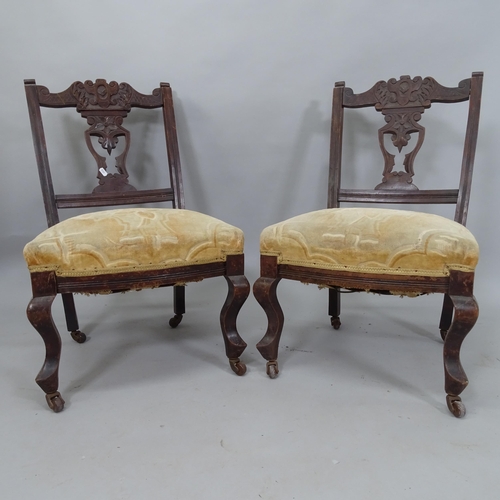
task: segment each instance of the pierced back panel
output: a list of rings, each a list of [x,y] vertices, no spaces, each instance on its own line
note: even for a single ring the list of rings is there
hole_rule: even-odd
[[[171,202],[174,208],[184,208],[184,199],[172,93],[169,83],[162,83],[150,95],[141,94],[127,83],[107,82],[103,78],[95,81],[75,82],[67,89],[58,93],[52,93],[44,86],[36,85],[35,80],[24,80],[25,88],[37,163],[48,225],[51,226],[59,222],[58,209],[87,207],[110,206],[159,202]],[[89,127],[84,134],[85,143],[95,162],[97,184],[91,193],[55,195],[53,186],[40,107],[55,108],[74,108],[86,120]],[[171,187],[161,189],[139,190],[129,183],[129,175],[126,164],[127,156],[130,148],[131,134],[122,124],[132,108],[154,109],[162,107]],[[115,171],[110,171],[105,154],[111,155],[119,140],[125,141],[123,152],[115,158]],[[96,150],[91,137],[96,137],[100,147]]]
[[[447,203],[456,204],[455,220],[465,225],[466,221],[477,138],[479,119],[483,73],[478,72],[472,74],[471,78],[461,81],[457,87],[444,87],[433,78],[401,76],[399,80],[393,78],[387,81],[379,81],[369,90],[363,93],[356,94],[342,82],[336,82],[333,95],[328,207],[338,207],[341,202],[423,204],[438,204]],[[449,103],[457,103],[469,100],[469,111],[465,138],[459,189],[441,189],[421,190],[413,183],[415,159],[423,143],[425,136],[425,128],[419,123],[425,110],[431,107],[432,102]],[[341,189],[342,144],[344,115],[344,108],[363,108],[373,107],[384,116],[386,124],[378,130],[378,137],[383,163],[382,181],[372,190]],[[394,156],[387,149],[384,143],[384,136],[389,135],[398,151],[406,150],[412,134],[416,134],[416,141],[412,141],[413,147],[404,155],[404,171],[394,171]]]

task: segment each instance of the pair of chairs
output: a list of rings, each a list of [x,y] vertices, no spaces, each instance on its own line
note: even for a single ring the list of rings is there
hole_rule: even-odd
[[[435,79],[406,76],[376,83],[369,91],[357,95],[341,81],[334,86],[327,209],[301,215],[264,229],[261,236],[261,274],[254,286],[254,295],[268,316],[268,330],[256,347],[267,361],[267,374],[273,379],[278,373],[278,346],[285,318],[275,292],[282,278],[329,287],[329,312],[333,328],[340,328],[340,293],[344,291],[368,291],[382,294],[415,295],[431,293],[445,294],[439,330],[444,341],[445,390],[448,407],[457,418],[466,414],[460,395],[468,383],[460,361],[460,346],[477,319],[478,307],[473,295],[474,270],[478,259],[478,246],[472,234],[465,228],[477,138],[483,73],[473,73],[471,78],[461,81],[457,87],[442,87]],[[58,390],[58,372],[62,341],[52,318],[51,307],[56,296],[61,293],[68,329],[74,340],[82,344],[86,338],[79,328],[73,297],[73,293],[110,293],[172,285],[174,310],[169,326],[176,328],[185,313],[185,283],[223,275],[228,284],[228,294],[219,317],[230,368],[239,376],[247,371],[240,357],[246,346],[236,327],[237,316],[251,289],[244,275],[243,231],[207,215],[185,209],[172,91],[166,82],[147,96],[138,92],[128,84],[101,80],[76,82],[63,92],[54,93],[30,80],[24,81],[48,228],[25,246],[24,254],[31,276],[33,295],[27,310],[28,318],[45,342],[46,359],[36,379],[54,413],[64,409],[64,401]],[[435,102],[455,103],[469,100],[469,109],[459,189],[419,190],[413,182],[413,165],[426,131],[419,123],[422,113]],[[90,194],[54,194],[40,107],[56,108],[74,107],[88,121],[85,142],[96,163],[97,184]],[[341,189],[341,169],[344,108],[373,107],[384,115],[387,124],[377,131],[384,164],[383,181],[372,190]],[[126,163],[131,134],[122,124],[132,108],[162,109],[171,187],[140,191],[130,184]],[[381,208],[339,208],[340,202],[416,204],[455,203],[455,221],[431,214]],[[87,213],[60,222],[58,209],[133,205],[171,201],[172,208],[118,208]],[[404,158],[404,171],[394,171],[395,157],[385,148],[384,137],[388,134],[399,151],[409,143],[412,134],[416,134],[416,144]],[[115,158],[116,172],[112,172],[100,147],[110,155],[120,140],[124,145],[123,152]]]

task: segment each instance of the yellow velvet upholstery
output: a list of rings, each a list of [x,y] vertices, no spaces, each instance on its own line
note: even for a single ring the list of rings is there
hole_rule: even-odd
[[[473,271],[478,261],[479,249],[475,238],[464,226],[441,216],[403,210],[368,208],[335,208],[306,213],[263,229],[260,242],[261,254],[277,256],[280,264],[288,264],[325,269],[367,273],[433,276],[448,276],[450,269]]]
[[[24,247],[24,256],[30,272],[47,271],[55,271],[58,276],[86,276],[110,273],[172,268],[187,265],[210,263],[226,260],[226,254],[243,254],[244,236],[241,230],[210,216],[196,212],[182,209],[144,209],[131,208],[102,211],[86,214],[71,218],[47,229]]]

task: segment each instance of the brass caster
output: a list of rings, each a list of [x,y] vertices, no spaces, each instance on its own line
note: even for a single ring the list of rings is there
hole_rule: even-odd
[[[56,413],[57,413],[61,412],[64,408],[64,406],[65,402],[59,392],[55,392],[50,394],[46,394],[46,400],[49,407],[51,409]]]
[[[440,329],[440,334],[443,341],[445,341],[447,333],[448,333],[448,330],[446,330]]]
[[[340,318],[338,317],[333,317],[332,315],[331,320],[331,324],[334,329],[337,330],[340,328],[341,324]]]
[[[179,325],[182,320],[183,316],[182,314],[175,314],[169,321],[169,323],[170,327],[175,328]]]
[[[465,406],[459,396],[447,395],[446,400],[448,408],[453,415],[457,418],[461,418],[465,416],[466,412]]]
[[[86,341],[87,338],[85,333],[82,332],[78,330],[74,331],[72,331],[70,332],[71,336],[77,343],[82,344]]]
[[[268,376],[272,379],[276,378],[279,374],[278,363],[275,359],[274,361],[268,361],[266,367],[266,372]]]
[[[233,372],[237,374],[238,376],[242,376],[246,373],[247,369],[246,365],[242,362],[241,362],[239,358],[235,358],[233,359],[229,359],[230,366]]]

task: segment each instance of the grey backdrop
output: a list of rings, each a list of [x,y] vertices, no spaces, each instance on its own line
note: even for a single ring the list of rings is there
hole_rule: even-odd
[[[241,227],[246,233],[249,276],[255,279],[258,262],[258,237],[262,227],[301,212],[325,207],[331,91],[335,81],[344,80],[357,91],[364,91],[376,81],[406,74],[435,77],[442,84],[452,86],[475,71],[485,71],[485,80],[479,142],[468,226],[478,238],[482,250],[477,293],[496,279],[496,251],[499,241],[497,226],[498,142],[496,91],[499,78],[498,52],[500,4],[495,0],[465,0],[404,2],[388,0],[317,1],[186,0],[182,2],[163,0],[89,0],[83,3],[58,0],[40,2],[4,0],[0,22],[2,83],[1,156],[0,235],[15,241],[16,251],[45,226],[23,88],[23,78],[32,78],[58,92],[75,80],[103,78],[129,82],[141,92],[150,92],[161,81],[169,81],[174,89],[188,208],[203,211]],[[466,106],[450,115],[452,121],[440,136],[444,118],[429,112],[423,117],[431,132],[416,162],[416,184],[426,188],[435,180],[442,185],[447,174],[459,167]],[[375,136],[367,136],[367,125],[382,117],[366,115],[361,110],[350,116],[345,151],[354,164],[345,181],[359,181],[358,187],[373,187],[380,179],[382,162]],[[148,122],[131,119],[153,152],[147,156],[141,146],[132,153],[129,167],[134,177],[155,184],[163,174],[164,144],[155,130],[156,118]],[[68,127],[80,118],[70,115],[49,139],[60,144],[64,153],[75,158],[73,166],[58,153],[53,159],[64,168],[54,181],[65,188],[71,186],[72,177],[86,169],[89,185],[93,184],[94,166]],[[353,143],[353,130],[362,132],[358,141]],[[140,167],[141,163],[153,168],[148,174]],[[448,144],[444,150],[438,149],[441,138]]]
[[[495,194],[499,188],[497,105],[500,2],[496,0],[324,0],[86,0],[3,0],[0,18],[0,66],[3,75],[0,96],[0,267],[3,285],[0,289],[0,391],[2,395],[0,473],[1,498],[74,499],[97,498],[207,498],[407,499],[464,498],[497,499],[498,481],[500,351],[496,312],[496,292],[499,205]],[[58,92],[76,80],[103,78],[130,82],[138,91],[149,92],[163,80],[173,84],[188,207],[220,217],[242,228],[246,234],[247,275],[252,282],[258,276],[258,237],[263,226],[305,211],[325,207],[332,86],[341,79],[362,92],[378,80],[407,74],[433,77],[451,87],[475,71],[485,71],[482,115],[468,226],[479,240],[482,255],[475,287],[481,316],[461,353],[472,386],[463,394],[469,414],[457,421],[445,409],[438,329],[440,296],[404,300],[360,294],[343,300],[343,328],[333,335],[326,314],[326,292],[291,282],[279,286],[287,320],[280,353],[282,373],[276,381],[269,381],[255,344],[265,332],[266,316],[253,298],[249,298],[238,317],[240,331],[249,346],[243,358],[250,368],[245,378],[229,376],[218,331],[218,316],[226,291],[224,280],[210,280],[188,287],[188,316],[176,331],[165,333],[172,295],[157,292],[76,298],[82,329],[94,339],[80,347],[64,334],[61,386],[67,405],[63,414],[52,415],[33,379],[43,359],[43,344],[24,316],[31,288],[21,253],[23,244],[46,227],[22,81],[30,77]],[[422,117],[429,133],[415,164],[417,186],[445,185],[446,175],[459,171],[466,105],[436,105]],[[375,135],[368,135],[369,125],[382,122],[380,115],[359,110],[349,114],[344,148],[350,165],[345,182],[371,188],[381,179],[382,161]],[[59,147],[51,159],[60,168],[54,182],[66,191],[79,175],[88,188],[95,182],[93,161],[77,139],[86,124],[73,110],[47,139]],[[128,122],[145,140],[129,154],[132,181],[154,187],[162,179],[165,152],[157,116],[139,115]],[[53,318],[65,334],[63,312],[58,299]],[[437,109],[452,109],[446,119]]]

